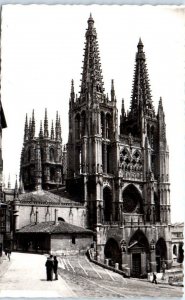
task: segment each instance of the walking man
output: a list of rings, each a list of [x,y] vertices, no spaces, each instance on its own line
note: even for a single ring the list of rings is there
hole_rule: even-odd
[[[155,273],[153,273],[153,278],[152,283],[158,284],[157,283],[157,279],[156,281],[157,278]]]
[[[58,280],[58,261],[56,256],[54,256],[53,267],[53,268],[55,275],[55,280]]]
[[[45,265],[46,267],[47,281],[52,281],[53,277],[53,260],[51,256],[49,257],[48,257],[46,262]]]
[[[10,262],[11,251],[10,248],[8,251],[7,249],[7,255]]]

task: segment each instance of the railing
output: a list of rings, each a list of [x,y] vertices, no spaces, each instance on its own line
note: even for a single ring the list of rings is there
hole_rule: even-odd
[[[122,269],[121,271],[118,267],[118,264],[115,264],[115,267],[109,265],[105,263],[101,262],[99,256],[96,255],[94,249],[90,249],[88,250],[87,251],[87,256],[91,262],[92,262],[106,269],[110,270],[123,276],[124,277],[125,277],[129,278],[130,276],[130,268],[124,267],[122,265]],[[95,258],[96,256],[96,260]]]

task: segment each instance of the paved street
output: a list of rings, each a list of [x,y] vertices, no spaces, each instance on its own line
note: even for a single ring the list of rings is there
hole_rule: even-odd
[[[102,297],[106,298],[109,297],[141,297],[145,296],[162,297],[182,297],[182,288],[178,287],[173,287],[168,285],[162,284],[155,285],[145,280],[131,279],[126,279],[115,273],[104,269],[88,261],[86,257],[82,256],[60,257],[59,260],[59,280],[50,282],[46,281],[45,266],[46,256],[42,255],[18,253],[12,253],[10,265],[8,269],[0,279],[0,297],[32,297],[36,296],[41,297]]]
[[[112,297],[142,297],[146,296],[151,297],[180,297],[183,295],[181,287],[173,287],[169,285],[160,283],[156,285],[151,283],[146,280],[135,279],[131,278],[127,279],[118,274],[108,270],[102,268],[92,263],[85,257],[77,257],[73,256],[68,258],[59,258],[60,264],[60,273],[62,277],[69,283],[75,293],[80,297]]]
[[[36,297],[34,296],[43,297],[74,297],[76,296],[72,290],[67,284],[59,275],[59,281],[46,281],[46,273],[45,266],[46,256],[42,255],[29,254],[19,253],[12,253],[10,265],[8,269],[2,277],[0,277],[0,297]]]

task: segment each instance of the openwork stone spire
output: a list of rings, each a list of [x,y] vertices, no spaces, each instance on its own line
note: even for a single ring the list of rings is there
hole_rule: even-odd
[[[28,123],[27,113],[26,116],[25,122],[24,135],[24,141],[28,140],[29,136],[29,132]]]
[[[131,100],[131,110],[130,115],[133,119],[133,117],[137,117],[141,110],[147,115],[153,117],[155,114],[152,102],[151,90],[150,89],[149,79],[147,67],[146,62],[145,54],[143,50],[143,44],[140,38],[138,45],[137,46],[138,50],[136,54],[136,62],[134,74],[133,86]]]
[[[166,143],[166,131],[165,116],[163,108],[162,99],[162,97],[160,97],[158,108],[158,112],[159,128],[159,137],[160,141],[162,141]]]
[[[53,121],[52,119],[51,130],[51,139],[54,139],[54,130]]]
[[[104,89],[103,86],[101,65],[100,60],[98,46],[97,35],[96,30],[94,26],[94,21],[91,14],[88,20],[88,28],[86,32],[86,37],[84,58],[83,65],[82,77],[81,92],[81,96],[85,95],[87,93],[91,92],[95,90],[100,93],[103,93]]]
[[[35,136],[35,122],[34,111],[33,109],[32,115],[31,128],[31,138],[34,138]]]
[[[45,109],[45,113],[44,124],[44,137],[47,138],[49,137],[48,124],[48,118],[47,113],[47,109]]]
[[[14,192],[14,199],[18,199],[19,194],[18,187],[17,179],[17,175],[16,174],[16,178]]]
[[[39,137],[42,138],[43,138],[43,134],[42,121],[40,121],[40,128]]]

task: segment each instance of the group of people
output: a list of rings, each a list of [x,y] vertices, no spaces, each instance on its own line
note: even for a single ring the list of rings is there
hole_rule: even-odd
[[[53,279],[53,272],[55,275],[55,280],[58,280],[58,261],[56,256],[50,255],[47,259],[46,264],[45,262],[46,269],[47,281],[52,281]]]

